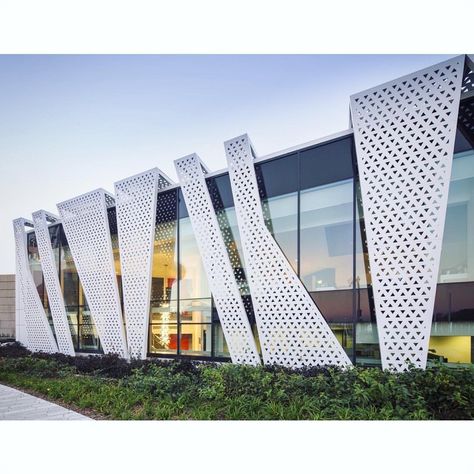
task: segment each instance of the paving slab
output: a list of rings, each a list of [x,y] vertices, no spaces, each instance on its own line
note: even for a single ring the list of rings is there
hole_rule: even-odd
[[[7,386],[0,384],[0,420],[91,420],[91,418],[58,405]]]

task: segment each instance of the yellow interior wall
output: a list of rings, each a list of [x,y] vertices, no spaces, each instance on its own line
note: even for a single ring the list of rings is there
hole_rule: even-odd
[[[450,363],[471,363],[471,336],[431,336],[429,344],[429,350],[434,349],[437,355],[441,355],[447,358]]]

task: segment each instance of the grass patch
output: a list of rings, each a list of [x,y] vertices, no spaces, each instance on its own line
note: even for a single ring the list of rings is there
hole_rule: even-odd
[[[58,355],[32,354],[17,346],[0,346],[0,382],[41,394],[49,399],[83,410],[89,410],[103,418],[121,420],[139,419],[260,420],[412,420],[439,419],[474,419],[474,369],[467,367],[453,369],[440,365],[423,371],[415,369],[399,374],[390,373],[376,368],[354,368],[344,371],[333,368],[316,368],[294,371],[278,367],[255,367],[226,364],[218,365],[176,361],[135,361],[130,364],[114,356],[77,358]]]

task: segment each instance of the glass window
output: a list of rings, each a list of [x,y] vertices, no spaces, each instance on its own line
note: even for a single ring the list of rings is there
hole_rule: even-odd
[[[92,319],[89,308],[79,308],[79,319],[78,332],[79,340],[78,351],[98,351],[100,348],[99,343],[99,339],[97,331]]]
[[[180,300],[180,323],[210,323],[212,318],[211,299],[195,299],[191,300]]]
[[[329,322],[352,322],[353,318],[353,292],[351,288],[347,290],[333,291],[322,291],[312,292],[311,295],[313,299],[326,320]]]
[[[206,298],[210,298],[210,291],[206,275],[189,217],[186,217],[179,220],[179,236],[180,242],[179,251],[180,273],[180,299]]]
[[[352,146],[353,138],[350,137],[308,149],[300,153],[300,172],[301,190],[334,182],[348,179],[353,177],[352,152]]]
[[[57,274],[59,274],[60,266],[60,258],[61,236],[61,225],[54,225],[49,228],[49,232],[52,250],[56,267]]]
[[[470,281],[474,281],[474,150],[456,154],[453,160],[448,202],[443,239],[438,282],[443,283]]]
[[[158,323],[162,323],[167,324],[171,322],[173,323],[177,323],[177,301],[164,301],[160,302],[151,302],[150,317],[150,324]]]
[[[185,355],[204,356],[210,356],[212,344],[211,343],[212,337],[211,324],[182,324],[180,334],[180,352]]]
[[[151,353],[172,354],[177,354],[178,336],[178,328],[177,324],[168,324],[153,324],[150,326],[149,337],[149,350]]]
[[[259,191],[261,199],[268,199],[272,197],[279,196],[297,191],[299,186],[298,183],[298,154],[291,154],[286,156],[255,165],[255,169]]]
[[[31,273],[40,298],[45,308],[49,307],[48,306],[47,297],[47,293],[45,290],[42,270],[40,261],[39,250],[37,244],[36,236],[34,232],[29,232],[27,235],[27,240],[28,260]]]
[[[297,241],[298,209],[298,197],[297,193],[293,193],[282,196],[279,196],[268,199],[263,199],[262,204],[265,221],[268,229],[292,266],[294,271],[298,273]]]
[[[365,226],[362,202],[360,187],[360,183],[356,181],[356,201],[355,234],[355,249],[356,271],[356,276],[355,289],[366,288],[368,284],[371,284],[369,265],[369,259],[367,247]]]
[[[214,357],[222,357],[229,358],[230,356],[229,350],[222,330],[221,324],[217,321],[214,325]]]
[[[320,291],[352,288],[353,272],[353,180],[348,180],[343,182],[319,187],[301,192],[300,243],[301,260],[300,265],[301,279],[309,291]]]
[[[79,306],[81,304],[79,300],[79,279],[74,261],[65,236],[64,231],[62,231],[61,234],[60,268],[60,281],[66,306],[75,307]]]
[[[217,177],[207,178],[206,181],[211,198],[213,202],[214,208],[222,209],[234,206],[233,198],[229,175],[225,174]]]
[[[119,249],[118,228],[117,224],[116,207],[109,207],[107,210],[109,227],[110,235],[111,239],[115,270],[120,298],[122,301],[123,297],[121,279],[120,250]]]
[[[177,294],[177,213],[176,190],[171,191],[158,194],[153,260],[151,298],[152,302],[158,303],[176,301],[178,297]]]

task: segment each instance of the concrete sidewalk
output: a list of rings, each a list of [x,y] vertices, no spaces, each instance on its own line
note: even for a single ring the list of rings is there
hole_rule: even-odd
[[[0,384],[0,420],[91,420],[91,418],[85,416],[34,396],[22,392],[13,388]]]

